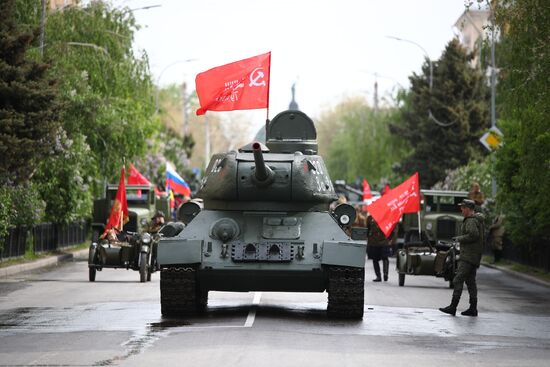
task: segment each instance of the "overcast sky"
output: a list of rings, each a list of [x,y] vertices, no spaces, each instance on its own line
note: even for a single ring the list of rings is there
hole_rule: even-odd
[[[408,87],[408,77],[414,72],[419,72],[425,56],[423,49],[410,43],[386,38],[393,36],[413,41],[423,47],[431,59],[439,58],[444,47],[457,34],[453,25],[465,9],[463,0],[211,0],[115,0],[112,4],[133,9],[138,22],[143,28],[137,32],[135,47],[147,51],[154,78],[161,86],[186,80],[193,90],[195,75],[210,68],[271,51],[272,55],[269,118],[287,108],[291,98],[291,85],[296,82],[296,99],[301,110],[315,118],[322,112],[348,96],[363,96],[372,103],[375,77],[378,73],[379,97],[391,94],[400,85]],[[162,6],[148,9],[137,9],[155,5]],[[258,127],[262,125],[262,118],[257,118]],[[196,59],[189,62],[181,62],[188,59]]]

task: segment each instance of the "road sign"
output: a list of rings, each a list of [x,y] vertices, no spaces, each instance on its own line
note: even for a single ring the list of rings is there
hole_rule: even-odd
[[[496,127],[492,127],[480,138],[480,142],[488,149],[486,150],[492,151],[499,147],[502,144],[503,140],[503,133]]]

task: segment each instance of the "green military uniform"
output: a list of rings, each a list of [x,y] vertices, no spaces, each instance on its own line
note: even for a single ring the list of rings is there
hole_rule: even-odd
[[[470,297],[470,307],[460,314],[468,316],[477,316],[477,292],[476,275],[477,269],[480,265],[484,240],[484,219],[482,214],[474,213],[475,207],[475,203],[473,200],[465,199],[459,205],[469,209],[469,211],[465,209],[462,210],[465,217],[462,223],[460,236],[455,238],[460,244],[460,255],[457,272],[453,280],[454,289],[451,304],[438,310],[454,316],[463,290],[463,284],[466,283]]]
[[[460,255],[457,273],[453,281],[454,288],[453,297],[460,298],[463,288],[463,284],[466,283],[470,295],[470,299],[477,299],[477,294],[476,273],[481,261],[483,245],[483,235],[484,231],[483,224],[483,220],[479,214],[464,218],[461,228],[461,235],[455,239],[460,243]]]
[[[381,277],[379,261],[382,260],[384,281],[388,281],[389,261],[388,257],[389,255],[389,241],[384,234],[378,225],[374,220],[372,216],[368,216],[367,221],[367,256],[372,260],[376,278],[372,281],[381,281],[382,277]]]

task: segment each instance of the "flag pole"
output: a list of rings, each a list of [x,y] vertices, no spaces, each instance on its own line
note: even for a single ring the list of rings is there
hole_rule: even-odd
[[[417,212],[418,220],[418,231],[420,240],[422,240],[421,237],[421,222],[420,211]]]
[[[268,132],[269,120],[269,108],[270,88],[270,83],[271,79],[270,77],[271,57],[271,52],[269,52],[268,61],[268,72],[267,95],[267,102],[266,115],[265,134],[266,138],[265,139],[267,144],[268,135],[267,137]]]

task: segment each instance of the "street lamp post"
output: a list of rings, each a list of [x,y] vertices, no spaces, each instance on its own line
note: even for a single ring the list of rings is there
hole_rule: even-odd
[[[385,36],[388,38],[393,39],[399,41],[406,42],[414,45],[421,49],[425,56],[429,64],[430,72],[429,81],[430,99],[431,101],[431,93],[433,85],[433,65],[431,60],[427,52],[424,47],[417,43],[413,41],[393,36]],[[428,118],[434,122],[438,125],[442,127],[447,127],[453,125],[457,121],[446,122],[442,122],[437,119],[433,114],[430,107],[428,110]]]
[[[157,78],[156,83],[156,88],[155,100],[156,112],[158,113],[159,109],[159,105],[158,101],[160,88],[160,81],[165,71],[173,66],[178,64],[192,62],[198,60],[195,58],[188,58],[190,59],[178,60],[173,62],[162,69]]]

